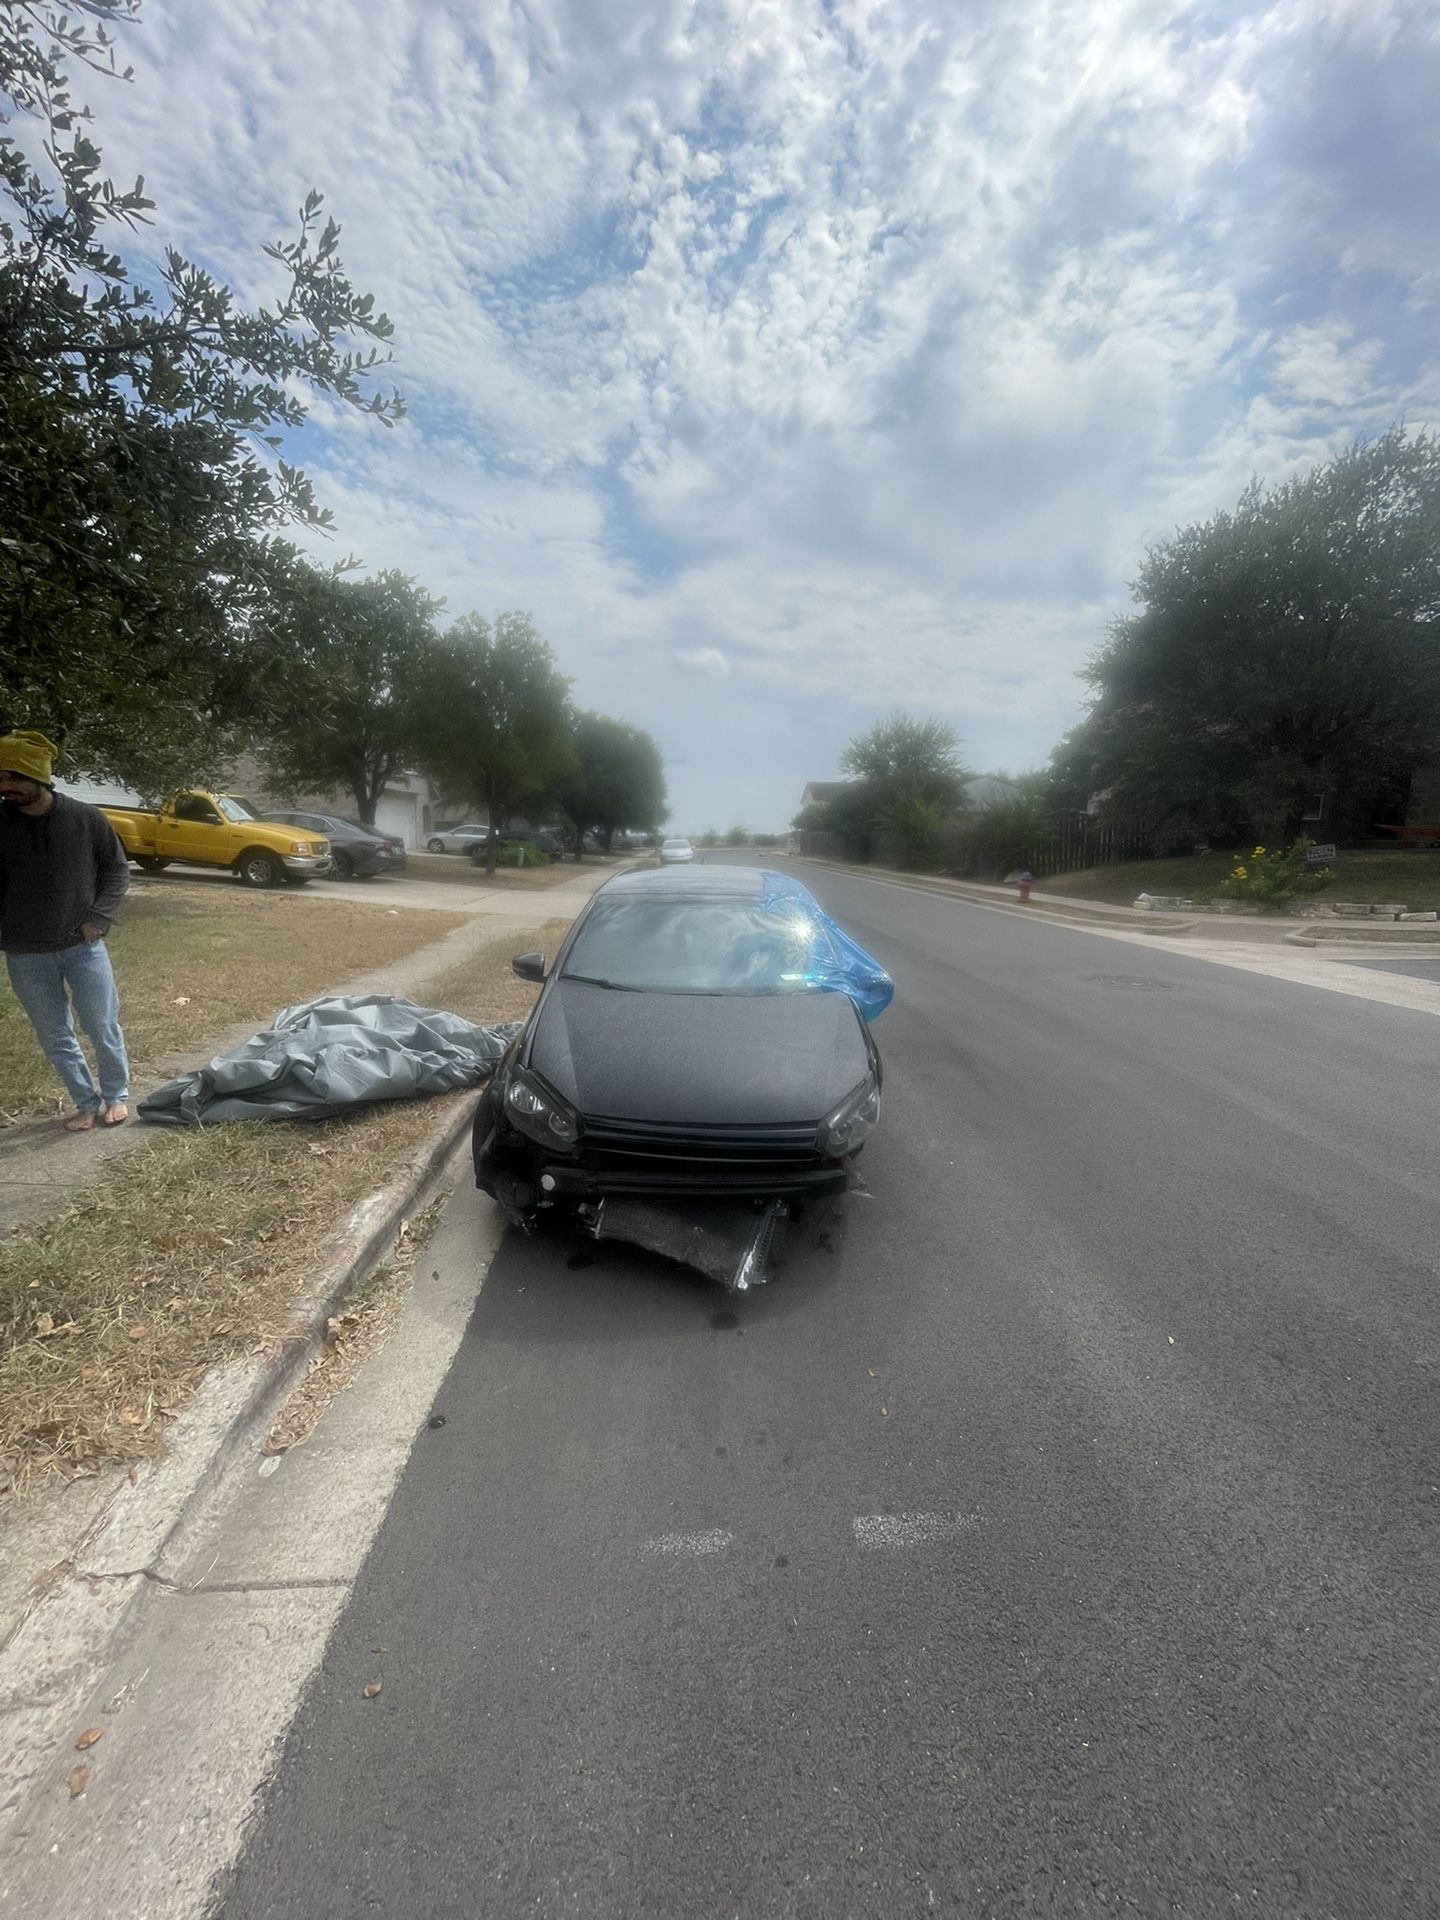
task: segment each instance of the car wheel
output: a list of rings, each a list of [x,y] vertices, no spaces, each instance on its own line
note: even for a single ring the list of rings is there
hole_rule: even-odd
[[[155,856],[138,856],[137,863],[145,873],[160,873],[167,869],[171,863],[169,859]]]
[[[354,879],[353,861],[346,852],[331,849],[332,877],[342,880]]]
[[[442,853],[445,851],[444,842],[438,837],[431,837],[427,842],[427,850],[432,853]]]
[[[257,889],[275,887],[283,878],[283,869],[280,861],[275,855],[263,849],[249,849],[240,856],[235,869],[238,876],[246,885]]]

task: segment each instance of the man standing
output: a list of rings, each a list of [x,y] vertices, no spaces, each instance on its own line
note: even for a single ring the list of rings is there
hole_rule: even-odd
[[[14,994],[31,1021],[41,1045],[74,1101],[75,1111],[65,1122],[67,1132],[86,1132],[96,1125],[117,1126],[128,1118],[128,1064],[119,1019],[119,1000],[104,940],[129,883],[128,863],[113,828],[99,810],[54,791],[51,775],[56,749],[42,733],[18,731],[0,736],[0,942]],[[98,1092],[73,1028],[76,1017],[95,1049],[100,1081]]]

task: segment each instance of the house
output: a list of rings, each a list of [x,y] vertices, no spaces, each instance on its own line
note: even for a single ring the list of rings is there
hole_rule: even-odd
[[[374,814],[377,831],[401,839],[411,852],[423,846],[442,809],[433,785],[424,776],[412,772],[399,774],[381,791]],[[350,818],[358,816],[354,795],[345,791],[310,791],[289,796],[278,795],[267,786],[259,762],[250,754],[241,755],[227,773],[224,787],[245,799],[260,812],[295,809],[326,812]]]
[[[811,781],[805,786],[801,802],[801,810],[814,805],[825,805],[836,799],[849,789],[851,781]]]

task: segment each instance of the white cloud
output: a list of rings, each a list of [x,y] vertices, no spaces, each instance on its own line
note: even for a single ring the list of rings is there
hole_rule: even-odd
[[[700,681],[715,700],[767,699],[805,725],[817,685],[855,719],[900,699],[954,713],[972,738],[1037,760],[1075,709],[1074,668],[1097,639],[1146,538],[1231,500],[1253,471],[1278,474],[1435,395],[1432,246],[1408,243],[1407,162],[1382,192],[1391,117],[1373,115],[1366,153],[1383,222],[1335,198],[1348,164],[1315,97],[1436,61],[1434,40],[1413,0],[1259,0],[1248,8],[1127,0],[1067,9],[1032,0],[938,9],[930,1],[530,0],[524,8],[400,0],[148,0],[133,89],[91,87],[114,171],[144,171],[161,210],[155,233],[215,263],[251,298],[267,284],[258,252],[315,183],[343,223],[346,266],[396,319],[397,375],[415,414],[390,436],[322,407],[306,462],[338,520],[337,546],[420,573],[454,607],[529,606],[594,705],[631,699],[645,725],[684,729]],[[697,793],[728,775],[697,740],[684,757]]]
[[[724,679],[729,676],[731,670],[730,661],[718,648],[705,647],[691,651],[678,653],[675,657],[678,665],[703,677]]]

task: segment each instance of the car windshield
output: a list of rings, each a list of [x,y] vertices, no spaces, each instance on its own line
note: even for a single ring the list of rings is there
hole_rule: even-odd
[[[663,844],[666,849],[673,850],[688,850],[690,844],[688,840],[680,839],[667,839]]]
[[[214,798],[216,806],[225,820],[232,823],[240,823],[253,820],[258,821],[262,816],[246,802],[230,795],[216,795]]]
[[[639,897],[614,899],[594,907],[579,929],[561,977],[615,988],[676,993],[758,995],[813,992],[821,987],[816,970],[831,959],[825,933],[797,901],[778,911],[768,910],[757,900],[666,900]]]

